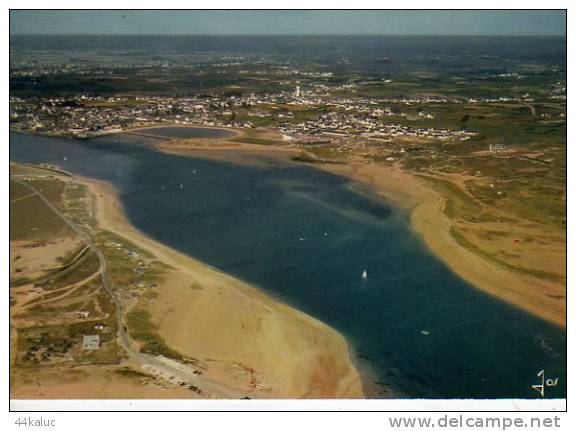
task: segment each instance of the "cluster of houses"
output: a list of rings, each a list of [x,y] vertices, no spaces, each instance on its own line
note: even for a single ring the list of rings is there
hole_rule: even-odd
[[[424,110],[428,104],[465,104],[519,102],[529,102],[534,100],[528,93],[518,97],[472,98],[434,96],[377,98],[351,96],[352,91],[347,91],[348,97],[338,92],[348,85],[356,88],[357,84],[345,84],[334,86],[315,84],[302,89],[298,85],[287,90],[261,94],[220,94],[207,97],[175,97],[163,96],[109,97],[82,95],[66,97],[38,98],[10,97],[10,124],[12,129],[57,135],[87,137],[117,132],[128,128],[159,124],[166,122],[181,124],[251,128],[259,120],[265,118],[284,132],[295,136],[311,134],[330,134],[336,136],[352,133],[364,136],[388,139],[399,136],[416,137],[428,137],[442,140],[459,139],[468,140],[474,133],[458,130],[440,129],[429,127],[413,127],[397,124],[385,124],[383,117],[397,117],[412,121],[433,120],[435,115]],[[297,123],[294,113],[299,110],[321,110],[325,112],[318,119]],[[397,107],[405,106],[414,113],[410,114],[389,107],[393,105]],[[287,68],[284,72],[295,74],[297,69]],[[237,116],[238,111],[247,114],[241,116]],[[562,94],[559,89],[557,96]]]
[[[348,136],[360,136],[370,138],[376,138],[388,140],[401,137],[410,137],[427,138],[441,140],[468,140],[476,133],[463,130],[440,129],[428,127],[413,127],[397,124],[387,124],[382,121],[378,113],[366,114],[329,112],[321,115],[315,120],[308,120],[302,123],[280,125],[279,129],[287,135],[297,137],[301,140],[307,135],[318,135],[339,137]]]

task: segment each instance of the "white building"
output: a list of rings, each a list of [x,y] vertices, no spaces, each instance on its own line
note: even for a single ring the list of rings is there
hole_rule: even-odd
[[[489,152],[494,153],[498,153],[506,150],[506,146],[502,144],[490,144],[489,147]]]
[[[86,350],[96,350],[100,348],[100,339],[99,335],[84,335],[83,340],[83,349]]]

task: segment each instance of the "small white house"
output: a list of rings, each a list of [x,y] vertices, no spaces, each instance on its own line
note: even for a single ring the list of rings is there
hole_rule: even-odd
[[[100,339],[99,335],[84,335],[83,340],[83,349],[86,350],[96,350],[100,348]]]

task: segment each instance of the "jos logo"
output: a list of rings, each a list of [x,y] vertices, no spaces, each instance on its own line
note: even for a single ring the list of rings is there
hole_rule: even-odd
[[[552,379],[554,378],[550,378],[546,379],[545,376],[545,372],[546,371],[542,370],[537,374],[537,376],[540,380],[539,384],[534,385],[530,386],[537,391],[541,396],[542,397],[544,397],[545,393],[545,388],[548,387],[556,387],[558,384],[558,378]]]

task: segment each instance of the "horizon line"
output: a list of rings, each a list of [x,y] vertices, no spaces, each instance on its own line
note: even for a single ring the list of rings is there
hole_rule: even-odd
[[[230,33],[228,34],[216,33],[121,33],[12,33],[8,36],[168,36],[190,36],[229,37],[248,36],[253,37],[257,36],[270,37],[359,37],[382,36],[417,37],[458,37],[465,36],[488,37],[536,37],[540,36],[544,37],[549,36],[566,37],[567,33],[520,33],[516,34],[496,33],[482,33],[426,34],[392,33],[361,33],[339,34],[334,33],[314,34],[300,34],[248,33]]]

